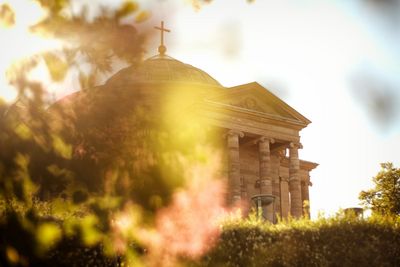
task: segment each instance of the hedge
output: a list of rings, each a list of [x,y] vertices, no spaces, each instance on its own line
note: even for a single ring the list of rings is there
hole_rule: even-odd
[[[225,226],[218,243],[213,249],[198,262],[192,262],[188,265],[198,266],[304,266],[400,266],[400,234],[399,219],[374,217],[369,219],[343,218],[336,217],[328,219],[319,219],[315,221],[302,220],[272,225],[260,222],[252,222],[246,221],[229,223]]]

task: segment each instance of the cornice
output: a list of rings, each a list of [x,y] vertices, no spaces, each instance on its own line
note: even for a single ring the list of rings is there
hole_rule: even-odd
[[[313,162],[302,160],[300,160],[300,169],[304,170],[311,171],[316,168],[319,164]],[[289,158],[287,157],[283,157],[281,161],[281,165],[284,167],[289,167]]]
[[[252,110],[247,109],[231,105],[213,101],[209,100],[204,100],[204,104],[205,104],[213,108],[220,109],[224,110],[228,112],[235,112],[242,115],[252,120],[265,123],[271,123],[278,126],[284,126],[292,128],[298,130],[305,128],[307,124],[301,121],[283,117],[278,115],[270,114]]]

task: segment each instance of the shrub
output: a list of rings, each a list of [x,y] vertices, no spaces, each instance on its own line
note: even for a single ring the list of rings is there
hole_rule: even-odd
[[[261,222],[247,221],[232,222],[225,225],[217,246],[197,263],[190,263],[194,266],[400,266],[400,235],[399,219],[379,217],[372,217],[364,220],[355,218],[339,216],[327,219],[321,218],[315,221],[302,220],[287,222],[282,222],[276,225]]]

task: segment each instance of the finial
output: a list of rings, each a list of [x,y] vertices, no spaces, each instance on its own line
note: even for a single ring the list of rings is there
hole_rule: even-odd
[[[160,30],[161,34],[161,44],[158,48],[158,53],[159,51],[160,55],[165,55],[165,53],[167,49],[165,45],[164,44],[164,32],[170,32],[170,30],[165,28],[164,27],[164,21],[161,21],[161,27],[159,27],[155,26],[154,28],[158,30]]]

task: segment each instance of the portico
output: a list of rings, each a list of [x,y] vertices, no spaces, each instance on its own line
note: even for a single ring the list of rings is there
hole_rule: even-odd
[[[303,209],[304,204],[309,202],[310,171],[316,167],[316,163],[300,160],[298,150],[302,148],[299,132],[311,122],[307,119],[256,82],[226,89],[219,95],[205,100],[201,111],[213,125],[226,129],[226,154],[227,158],[226,172],[229,185],[229,191],[228,202],[232,204],[241,201],[254,206],[252,202],[252,196],[267,196],[273,203],[262,208],[264,218],[272,222],[276,221],[278,215],[285,219],[290,215],[297,218],[303,215],[309,216],[309,209]]]

